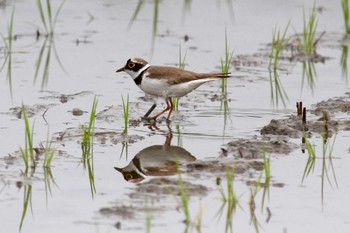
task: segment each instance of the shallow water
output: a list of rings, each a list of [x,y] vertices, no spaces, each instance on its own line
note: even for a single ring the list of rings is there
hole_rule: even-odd
[[[176,201],[177,195],[138,191],[139,185],[127,182],[113,167],[126,167],[141,150],[154,145],[163,145],[170,131],[164,121],[158,125],[160,130],[152,130],[145,125],[129,126],[127,152],[122,143],[123,119],[121,95],[130,97],[130,120],[137,120],[153,105],[153,100],[143,101],[144,94],[126,74],[114,73],[131,57],[143,57],[152,64],[177,66],[179,56],[179,43],[186,56],[186,69],[202,72],[220,71],[220,58],[224,56],[224,37],[226,28],[230,50],[234,50],[234,59],[241,63],[230,69],[234,77],[228,80],[228,112],[222,109],[220,82],[213,82],[204,85],[180,100],[180,111],[174,114],[171,126],[173,133],[171,145],[182,147],[199,161],[227,161],[220,158],[222,146],[234,139],[260,137],[260,129],[274,119],[286,118],[295,112],[295,103],[301,100],[308,109],[318,102],[350,92],[347,82],[342,75],[340,61],[342,40],[344,31],[340,4],[327,1],[316,1],[316,5],[320,7],[318,33],[326,32],[317,49],[317,53],[330,58],[324,63],[316,63],[315,87],[312,91],[306,81],[302,84],[302,63],[281,61],[282,66],[288,71],[281,72],[280,77],[289,99],[284,109],[282,104],[275,106],[271,103],[267,51],[275,26],[283,30],[289,19],[297,32],[302,32],[302,9],[311,9],[313,1],[232,1],[232,11],[226,1],[193,1],[189,11],[184,11],[184,1],[163,1],[159,3],[159,17],[153,51],[152,42],[153,2],[145,2],[135,22],[128,27],[137,2],[103,0],[103,2],[70,0],[65,2],[57,20],[54,37],[58,61],[51,46],[48,80],[43,80],[44,61],[34,83],[35,69],[43,44],[48,52],[49,47],[43,35],[36,39],[36,29],[44,31],[36,5],[27,1],[15,2],[14,33],[18,37],[13,42],[11,80],[7,79],[8,65],[1,70],[0,89],[0,136],[3,142],[0,151],[0,224],[2,232],[18,232],[23,212],[25,215],[21,232],[146,232],[146,216],[151,216],[150,232],[179,232],[186,231],[183,212]],[[349,131],[340,131],[336,139],[332,159],[338,187],[336,187],[332,170],[328,167],[330,181],[324,180],[323,203],[321,190],[322,154],[322,138],[316,134],[309,140],[316,145],[317,158],[314,171],[301,183],[308,156],[299,149],[286,156],[271,154],[271,168],[272,180],[268,197],[262,205],[263,189],[259,189],[255,199],[255,219],[248,204],[252,187],[246,183],[258,180],[261,171],[251,169],[235,176],[234,189],[240,202],[232,218],[232,232],[330,232],[347,232],[349,221],[347,172],[349,168]],[[184,180],[193,184],[201,184],[210,190],[205,194],[190,193],[190,218],[195,222],[196,216],[202,216],[201,232],[227,232],[226,208],[220,218],[221,197],[215,182],[221,176],[223,187],[226,183],[224,171],[202,171],[198,169],[183,175]],[[42,167],[43,157],[39,158],[37,169],[31,177],[23,175],[25,168],[18,148],[24,145],[24,123],[11,108],[20,107],[22,103],[34,109],[34,115],[30,117],[30,124],[34,124],[34,146],[38,147],[41,141],[45,146],[48,131],[58,149],[52,162],[52,175],[56,184],[51,183],[51,194],[44,182],[47,177]],[[96,131],[101,135],[95,136],[93,166],[96,191],[92,196],[88,169],[82,164],[81,137],[80,126],[88,122],[94,96],[98,96]],[[14,2],[6,1],[1,9],[0,31],[6,37]],[[31,201],[25,213],[23,204],[26,193],[31,195]],[[81,116],[74,116],[71,112],[75,107],[87,111]],[[156,111],[162,109],[162,100],[155,100],[158,104]],[[142,183],[151,182],[153,177],[147,177]],[[200,232],[194,225],[188,231]],[[301,140],[290,139],[299,146]],[[52,8],[56,10],[59,4],[55,1]],[[341,118],[348,119],[348,110]],[[186,34],[190,37],[187,42],[183,39]],[[256,219],[258,223],[255,228],[252,220]],[[288,35],[294,35],[294,30],[290,29]],[[67,97],[67,102],[62,101],[62,95]],[[176,180],[178,175],[166,178]],[[268,222],[269,216],[267,206],[272,214]],[[1,52],[0,62],[5,61]],[[3,42],[0,51],[4,51]]]

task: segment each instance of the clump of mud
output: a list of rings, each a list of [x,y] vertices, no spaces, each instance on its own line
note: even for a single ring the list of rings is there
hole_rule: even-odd
[[[36,104],[31,106],[27,105],[25,106],[26,112],[26,113],[29,118],[41,113],[42,114],[44,114],[51,106],[55,106],[55,104],[46,105],[42,104]],[[14,108],[10,108],[10,113],[8,114],[15,115],[18,119],[22,119],[23,116],[22,107],[12,107]]]
[[[82,97],[88,95],[90,95],[94,92],[88,91],[84,91],[80,92],[71,94],[63,94],[52,92],[48,92],[52,95],[48,96],[40,97],[40,99],[48,100],[52,99],[59,100],[59,102],[63,103],[67,103],[69,101],[76,99],[78,97]]]
[[[346,97],[337,97],[329,99],[326,101],[322,101],[316,104],[314,110],[311,110],[312,113],[318,116],[324,115],[322,114],[324,113],[322,112],[327,111],[333,114],[341,112],[350,113],[350,97],[348,96]]]
[[[266,139],[262,140],[253,138],[254,139],[238,139],[230,142],[225,145],[222,149],[221,156],[233,156],[237,158],[252,159],[258,159],[262,158],[264,153],[271,154],[289,154],[299,147],[295,143],[289,142],[287,138],[283,136],[283,138],[270,139]]]
[[[285,119],[272,119],[270,123],[262,128],[260,132],[264,139],[239,139],[229,142],[222,149],[221,155],[226,156],[231,155],[238,158],[254,159],[261,158],[264,153],[275,154],[288,154],[299,147],[299,146],[294,143],[289,142],[289,139],[294,138],[311,137],[314,135],[321,136],[325,138],[331,137],[339,130],[350,130],[350,120],[348,120],[348,115],[350,111],[350,97],[336,97],[316,104],[314,109],[307,111],[309,113],[307,117],[303,118],[302,116],[292,115]],[[344,113],[347,115],[344,117]]]

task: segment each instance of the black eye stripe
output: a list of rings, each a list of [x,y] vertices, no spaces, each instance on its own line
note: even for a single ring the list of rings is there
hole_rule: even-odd
[[[143,64],[135,63],[129,62],[131,63],[127,63],[126,68],[130,70],[137,71],[144,67],[144,65]],[[131,67],[128,65],[133,64],[134,64],[133,68],[131,65]]]

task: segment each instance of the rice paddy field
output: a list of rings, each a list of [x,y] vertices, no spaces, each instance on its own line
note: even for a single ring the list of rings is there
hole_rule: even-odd
[[[113,232],[196,232],[200,233],[223,232],[288,232],[347,233],[350,228],[350,184],[348,178],[350,167],[350,95],[348,75],[348,48],[350,41],[349,5],[347,0],[288,1],[284,0],[139,0],[131,1],[99,0],[54,0],[19,1],[1,0],[0,6],[0,232],[86,232],[96,233]],[[129,58],[141,57],[153,65],[172,66],[197,72],[229,72],[233,76],[227,79],[207,83],[185,96],[175,100],[176,108],[169,123],[161,116],[154,125],[141,119],[153,104],[157,104],[154,113],[159,112],[166,106],[163,99],[146,95],[126,73],[115,73]]]

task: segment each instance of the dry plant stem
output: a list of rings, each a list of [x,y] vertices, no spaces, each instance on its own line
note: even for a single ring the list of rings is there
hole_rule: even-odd
[[[306,127],[306,107],[304,107],[303,110],[302,118],[303,126]]]

